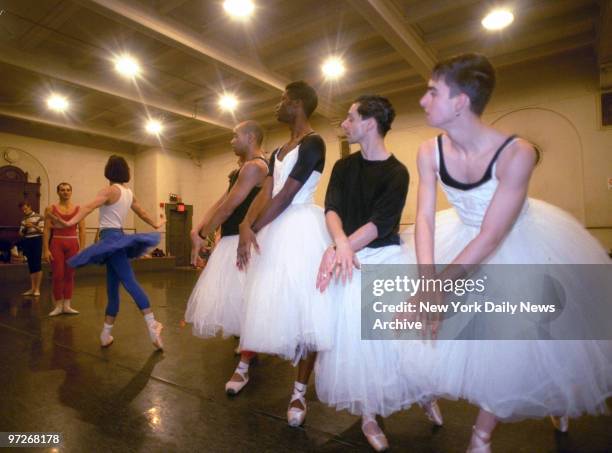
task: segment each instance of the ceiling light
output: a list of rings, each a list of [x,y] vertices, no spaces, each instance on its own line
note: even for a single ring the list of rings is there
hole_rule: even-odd
[[[255,7],[253,2],[250,0],[224,0],[223,6],[226,12],[232,16],[239,19],[244,19],[250,16],[253,12]]]
[[[512,23],[514,19],[514,15],[509,10],[505,9],[498,9],[494,10],[485,16],[481,23],[486,29],[491,30],[500,30],[506,27]]]
[[[335,79],[340,77],[344,74],[345,70],[344,64],[340,58],[336,57],[329,57],[322,66],[322,71],[326,78]]]
[[[162,132],[163,128],[163,126],[161,122],[157,120],[151,119],[146,123],[146,124],[145,128],[147,132],[153,135],[158,135]]]
[[[134,77],[139,74],[141,69],[139,63],[132,57],[128,55],[124,55],[119,57],[115,61],[115,69],[121,74],[127,77]]]
[[[233,95],[229,94],[225,94],[220,97],[219,101],[219,105],[222,109],[231,111],[235,109],[238,103],[237,99]]]
[[[48,108],[58,112],[62,112],[68,108],[69,104],[66,98],[60,95],[52,94],[47,100],[47,104]]]

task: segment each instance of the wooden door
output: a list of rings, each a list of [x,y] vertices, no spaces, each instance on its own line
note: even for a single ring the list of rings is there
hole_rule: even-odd
[[[165,205],[165,212],[167,220],[166,227],[166,253],[176,257],[176,264],[180,266],[188,266],[190,263],[191,245],[189,235],[192,228],[193,205],[184,205],[184,211],[177,211],[177,204],[169,203]]]

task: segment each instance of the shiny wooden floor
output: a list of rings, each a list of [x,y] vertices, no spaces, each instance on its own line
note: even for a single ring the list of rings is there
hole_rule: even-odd
[[[225,395],[223,386],[238,361],[234,354],[236,339],[198,339],[181,323],[189,293],[197,278],[195,270],[176,270],[171,272],[141,272],[138,276],[151,299],[156,316],[165,326],[163,334],[166,348],[163,353],[154,352],[141,316],[127,295],[122,292],[122,305],[114,332],[115,342],[110,348],[101,349],[98,342],[106,300],[104,276],[79,277],[72,305],[81,311],[81,315],[47,318],[51,307],[50,282],[45,280],[40,298],[25,298],[18,295],[27,288],[17,284],[3,285],[0,298],[0,432],[61,432],[65,438],[60,452],[187,452],[193,451],[270,452],[338,452],[371,451],[361,433],[358,418],[326,407],[317,401],[314,384],[308,390],[309,411],[304,428],[290,428],[284,419],[294,375],[291,365],[274,357],[262,356],[252,371],[251,381],[241,394],[232,398]],[[494,436],[495,453],[538,452],[612,452],[612,417],[585,417],[571,421],[569,434],[556,433],[548,420],[533,420],[499,426]],[[420,452],[465,452],[477,410],[464,402],[440,401],[446,425],[434,429],[418,407],[391,416],[383,421],[393,451]]]

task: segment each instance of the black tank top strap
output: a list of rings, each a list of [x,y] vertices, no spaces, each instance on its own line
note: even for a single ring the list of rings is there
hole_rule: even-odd
[[[501,154],[501,153],[517,136],[516,134],[512,134],[507,138],[497,150],[487,168],[487,173],[489,173],[490,174],[493,167],[498,158]]]
[[[437,136],[437,140],[439,160],[439,173],[441,181],[448,186],[462,190],[469,190],[477,187],[489,181],[492,177],[494,165],[501,153],[517,136],[514,134],[508,137],[495,152],[483,176],[479,181],[472,183],[464,183],[456,180],[449,174],[446,166],[444,160],[442,141],[442,134]]]

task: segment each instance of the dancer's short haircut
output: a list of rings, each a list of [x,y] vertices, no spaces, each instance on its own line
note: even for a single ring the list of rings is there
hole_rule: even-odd
[[[18,203],[18,206],[20,209],[24,207],[25,206],[29,206],[31,209],[32,205],[27,201],[22,201]]]
[[[306,117],[310,117],[315,110],[318,104],[318,97],[314,88],[304,81],[299,81],[293,82],[287,85],[285,89],[289,98],[292,100],[301,100]]]
[[[130,172],[129,167],[126,161],[123,157],[116,155],[111,155],[105,167],[104,174],[107,179],[114,183],[124,183],[130,181]]]
[[[260,124],[253,120],[248,120],[240,123],[239,128],[246,133],[251,133],[255,136],[258,147],[262,145],[264,137],[264,133],[262,128]]]
[[[58,184],[56,188],[56,193],[59,193],[60,188],[63,186],[68,186],[72,191],[72,187],[70,183],[66,182],[62,182]]]
[[[392,105],[388,99],[384,97],[376,95],[362,95],[353,102],[358,104],[357,110],[361,117],[364,119],[374,118],[377,124],[377,129],[380,136],[385,137],[387,133],[391,128],[391,125],[395,117],[395,111]]]
[[[474,53],[466,53],[439,62],[433,69],[432,79],[436,80],[443,79],[450,89],[451,96],[455,96],[460,93],[466,94],[469,98],[472,112],[479,116],[482,114],[491,96],[495,86],[496,80],[495,70],[488,58],[483,55]]]

